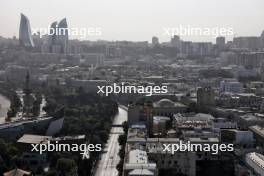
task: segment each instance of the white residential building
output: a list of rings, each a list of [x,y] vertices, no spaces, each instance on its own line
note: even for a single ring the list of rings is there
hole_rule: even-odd
[[[221,80],[220,87],[220,91],[222,92],[237,93],[242,93],[243,91],[243,84],[239,82],[234,79],[226,79],[222,81]]]
[[[254,172],[260,176],[264,176],[264,156],[261,154],[253,152],[254,153],[248,153],[245,158],[245,160],[248,166],[253,170],[254,170]]]

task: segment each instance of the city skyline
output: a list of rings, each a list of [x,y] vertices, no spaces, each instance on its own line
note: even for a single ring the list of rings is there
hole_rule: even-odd
[[[18,36],[19,15],[22,13],[28,17],[32,28],[47,27],[53,21],[67,17],[69,27],[100,27],[102,30],[102,35],[98,36],[89,36],[84,40],[119,40],[142,41],[151,41],[152,36],[157,36],[161,42],[169,41],[170,37],[164,34],[164,28],[175,28],[181,25],[185,27],[187,26],[205,28],[233,28],[235,36],[260,36],[264,28],[264,25],[260,23],[260,19],[264,18],[264,12],[260,9],[264,6],[264,2],[260,0],[247,0],[242,2],[235,0],[231,2],[226,0],[222,1],[214,2],[207,1],[198,3],[193,0],[189,0],[185,2],[175,1],[162,1],[150,2],[149,0],[143,1],[123,2],[118,0],[111,2],[107,2],[103,0],[95,2],[78,1],[66,3],[60,0],[53,1],[37,2],[30,0],[26,0],[22,2],[15,0],[0,3],[3,9],[0,13],[1,19],[0,25],[5,27],[0,30],[0,36],[7,37]],[[211,42],[216,40],[210,36],[197,36],[181,36],[182,40],[201,41],[206,41]],[[232,40],[233,36],[229,36],[226,40]],[[60,10],[50,10],[61,7]],[[70,39],[74,39],[71,35]],[[250,14],[245,12],[250,11]]]
[[[67,0],[47,0],[43,1],[29,0],[2,0],[0,6],[0,79],[0,176],[20,175],[57,176],[264,176],[264,24],[262,20],[264,16],[264,0],[143,0]]]

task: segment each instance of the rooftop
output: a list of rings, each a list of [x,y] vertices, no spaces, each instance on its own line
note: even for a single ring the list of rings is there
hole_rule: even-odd
[[[181,103],[177,102],[174,102],[169,99],[162,99],[158,101],[153,103],[153,106],[156,107],[187,107]]]
[[[178,138],[147,138],[147,142],[154,142],[169,143],[177,143],[181,140]]]
[[[264,127],[262,127],[257,125],[255,126],[250,126],[249,129],[255,133],[262,137],[264,137]]]
[[[263,171],[264,169],[264,156],[261,154],[254,152],[246,154],[246,159],[249,159],[253,161],[258,167],[262,168]],[[250,165],[251,167],[253,166],[251,165]],[[248,164],[250,164],[249,162]],[[254,169],[255,171],[255,168]]]
[[[33,134],[25,134],[16,142],[20,143],[35,144],[48,143],[48,141],[57,141],[74,140],[80,140],[85,139],[85,135],[68,136],[66,136],[54,138],[51,136],[31,135]]]
[[[25,134],[16,142],[21,143],[36,144],[46,143],[53,138],[50,136],[43,136],[37,135]]]
[[[177,113],[179,114],[174,114],[174,116],[175,120],[184,121],[209,121],[214,119],[214,117],[212,115],[208,114],[200,113],[194,114],[186,113],[188,114],[183,114]]]
[[[209,142],[218,143],[219,141],[219,139],[217,138],[189,138],[189,141],[192,143],[196,142],[201,143],[207,142],[205,143]]]
[[[10,171],[9,171],[3,174],[5,176],[22,176],[31,175],[31,172],[26,171],[19,169],[15,169]]]
[[[147,169],[135,169],[129,172],[129,176],[134,176],[132,175],[139,176],[137,175],[144,176],[154,176],[154,173]]]
[[[154,116],[153,119],[154,121],[161,122],[165,122],[170,120],[170,118],[165,116]]]
[[[264,118],[255,114],[246,114],[239,117],[243,119],[243,120],[250,121],[257,121],[255,120],[260,121],[262,121]]]
[[[129,153],[129,159],[128,163],[133,164],[133,163],[136,164],[134,163],[139,164],[147,164],[148,162],[148,157],[146,151],[141,150],[137,149],[135,150],[131,150]]]

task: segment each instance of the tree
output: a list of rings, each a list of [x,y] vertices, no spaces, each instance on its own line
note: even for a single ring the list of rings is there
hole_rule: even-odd
[[[78,168],[74,160],[65,158],[62,158],[57,161],[56,170],[57,168],[57,174],[60,176],[78,176]]]
[[[47,103],[44,109],[47,113],[51,115],[55,113],[62,106],[64,110],[64,124],[59,136],[68,135],[77,135],[82,134],[86,135],[87,142],[95,144],[103,144],[107,141],[109,133],[111,129],[112,120],[118,111],[118,107],[117,103],[108,97],[101,97],[95,93],[85,92],[83,88],[81,87],[75,91],[63,91],[63,94],[59,90],[47,92],[45,95]],[[79,154],[77,155],[73,154],[71,157],[63,155],[54,155],[50,159],[51,165],[51,170],[59,171],[55,175],[61,175],[66,174],[73,169],[68,169],[71,162],[74,161],[78,164],[78,172],[79,176],[89,175],[92,170],[94,166],[94,162],[99,158],[100,152],[91,152],[90,159],[86,160],[82,160]],[[60,96],[56,95],[56,92],[60,92]],[[68,157],[71,161],[64,161]],[[78,157],[76,158],[73,160],[74,157]]]
[[[126,121],[122,123],[122,126],[125,133],[126,135],[128,132],[128,127],[129,129],[128,124],[128,122]]]
[[[0,139],[0,175],[4,174],[1,172],[6,172],[7,170],[12,169],[15,165],[15,158],[18,154],[18,150],[16,149],[12,143],[8,143],[6,142],[2,139]]]
[[[126,143],[126,135],[120,135],[118,139],[119,144],[121,145],[125,145]]]

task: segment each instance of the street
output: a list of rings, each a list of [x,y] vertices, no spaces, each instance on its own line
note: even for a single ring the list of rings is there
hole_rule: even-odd
[[[123,129],[119,127],[112,127],[111,132],[111,133],[109,136],[109,138],[104,150],[105,153],[103,153],[97,167],[96,171],[95,176],[117,176],[118,174],[116,167],[119,162],[120,158],[118,154],[119,152],[120,147],[118,143],[118,138],[120,134],[118,134],[123,132]],[[113,124],[121,124],[125,121],[127,120],[127,111],[119,107],[119,109],[118,107],[119,112],[115,117]]]

